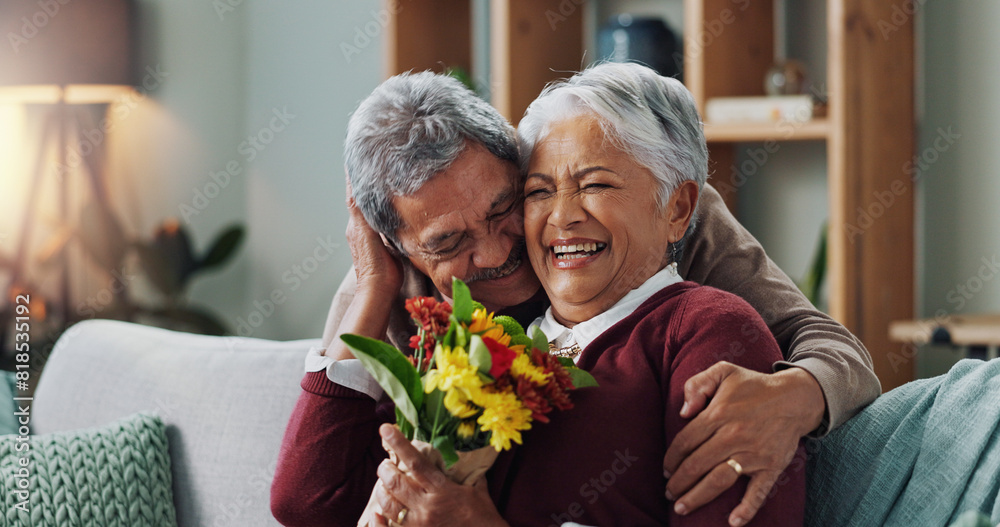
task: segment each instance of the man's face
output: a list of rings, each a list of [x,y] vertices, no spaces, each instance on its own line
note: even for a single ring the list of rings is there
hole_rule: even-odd
[[[452,277],[458,277],[469,285],[474,299],[482,303],[490,310],[498,310],[525,302],[539,291],[539,283],[530,265],[525,251],[521,191],[517,168],[513,163],[499,159],[478,143],[471,143],[449,168],[436,175],[414,194],[394,198],[393,203],[404,224],[396,233],[412,264],[431,279],[440,292],[450,298]]]

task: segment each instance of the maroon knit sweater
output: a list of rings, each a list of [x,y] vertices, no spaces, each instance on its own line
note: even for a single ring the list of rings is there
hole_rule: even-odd
[[[679,417],[685,380],[723,359],[753,370],[770,373],[772,364],[782,359],[779,348],[759,315],[743,299],[719,290],[687,282],[664,288],[586,347],[577,365],[593,373],[600,386],[571,391],[575,409],[550,413],[550,424],[537,423],[523,436],[523,445],[501,454],[487,478],[491,495],[501,515],[513,526],[548,527],[570,521],[603,527],[617,525],[724,525],[746,490],[746,476],[719,498],[686,517],[676,516],[666,498],[662,462],[667,447],[687,422]],[[376,480],[376,467],[386,457],[376,428],[393,417],[391,403],[376,404],[369,396],[331,383],[322,372],[308,373],[302,382],[303,392],[288,424],[271,493],[272,511],[277,519],[288,526],[355,526]],[[799,457],[786,472],[751,525],[771,526],[802,525],[805,491],[804,465]]]

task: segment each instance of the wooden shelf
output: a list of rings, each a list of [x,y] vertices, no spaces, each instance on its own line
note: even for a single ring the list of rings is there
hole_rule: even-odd
[[[913,181],[900,170],[914,157],[914,17],[896,23],[893,3],[867,0],[826,0],[828,116],[801,124],[705,124],[712,167],[735,167],[739,155],[734,143],[777,141],[824,141],[827,150],[829,206],[828,259],[830,313],[866,344],[884,390],[895,387],[913,379],[912,363],[900,364],[901,345],[889,340],[889,324],[914,316]],[[547,82],[567,76],[591,60],[584,43],[586,2],[561,0],[491,0],[490,5],[491,103],[514,124]],[[684,77],[702,116],[706,101],[716,97],[763,96],[762,80],[773,61],[774,14],[772,1],[684,0]],[[471,0],[407,0],[403,9],[392,8],[397,2],[385,1],[390,15],[387,44],[389,74],[429,68],[439,71],[446,66],[471,67]],[[890,38],[872,38],[872,29],[890,18],[895,23]],[[731,191],[722,193],[727,204],[735,212],[739,185],[730,185]],[[895,205],[882,207],[876,198],[893,189]],[[860,215],[873,215],[880,210],[874,221]]]
[[[705,123],[704,130],[706,140],[711,143],[758,142],[773,140],[778,141],[826,140],[830,132],[830,124],[827,118],[818,118],[802,123],[793,123],[789,122],[777,123]]]
[[[965,346],[995,346],[1000,345],[1000,314],[982,314],[978,315],[955,315],[941,321],[934,319],[896,321],[890,324],[890,338],[898,342],[918,344],[938,343]],[[935,332],[945,330],[936,339]]]

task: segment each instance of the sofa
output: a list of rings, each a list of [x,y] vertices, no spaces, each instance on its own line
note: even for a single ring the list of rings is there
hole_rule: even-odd
[[[279,342],[237,337],[213,337],[181,333],[116,321],[94,320],[73,325],[57,342],[35,390],[31,416],[32,434],[38,435],[103,425],[140,411],[154,412],[166,424],[174,501],[178,526],[249,527],[278,525],[269,509],[269,491],[284,430],[299,393],[306,351],[320,340]]]
[[[285,426],[299,394],[305,353],[319,339],[279,342],[248,338],[199,336],[115,321],[93,320],[75,325],[59,339],[35,391],[32,412],[33,435],[100,426],[141,411],[153,412],[165,423],[176,518],[178,526],[247,527],[278,525],[269,511],[269,491]],[[1000,520],[1000,359],[989,361],[962,361],[946,375],[914,382],[887,393],[823,441],[810,443],[807,525],[938,525],[991,526]]]

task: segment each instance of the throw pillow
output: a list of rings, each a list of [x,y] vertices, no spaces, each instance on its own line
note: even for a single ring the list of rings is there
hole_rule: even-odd
[[[9,434],[16,434],[19,427],[17,418],[14,414],[17,410],[13,399],[16,395],[15,386],[14,372],[4,371],[0,371],[0,435]]]
[[[30,437],[25,449],[23,438],[16,435],[0,436],[0,494],[3,498],[1,523],[11,526],[123,526],[177,527],[171,487],[172,479],[167,439],[162,421],[153,414],[139,413],[99,427]]]

